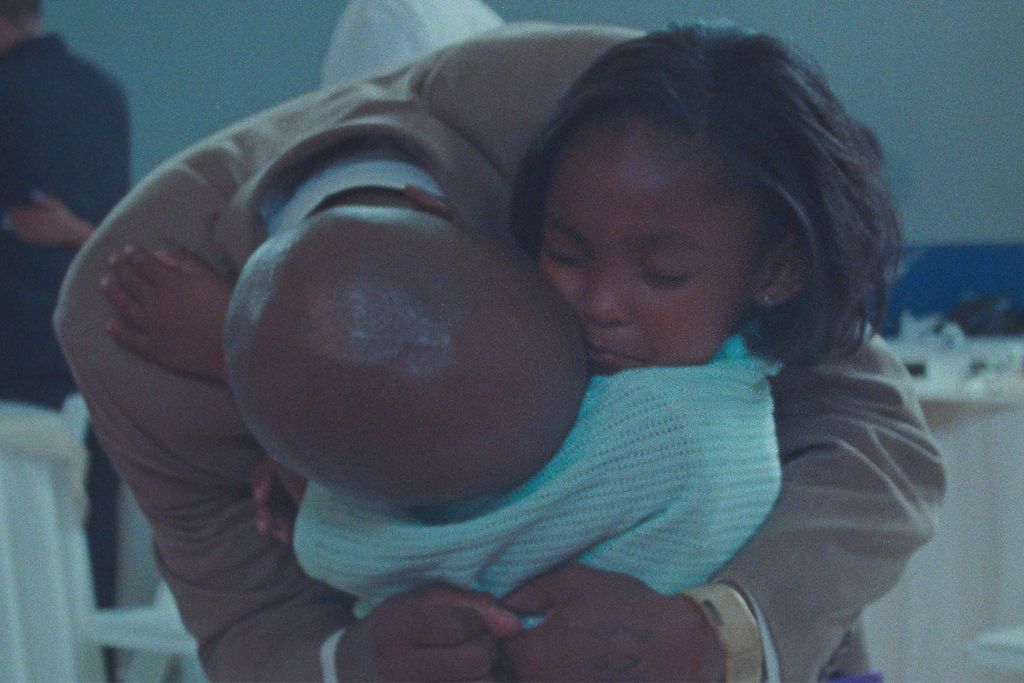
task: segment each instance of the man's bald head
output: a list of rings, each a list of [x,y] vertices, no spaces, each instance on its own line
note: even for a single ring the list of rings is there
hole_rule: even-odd
[[[574,421],[586,380],[584,359],[574,319],[529,260],[503,246],[464,233],[450,223],[422,212],[392,207],[342,206],[319,212],[296,229],[269,240],[249,260],[236,287],[225,328],[229,379],[244,420],[272,456],[308,477],[395,502],[424,504],[502,491],[532,475],[555,452]]]

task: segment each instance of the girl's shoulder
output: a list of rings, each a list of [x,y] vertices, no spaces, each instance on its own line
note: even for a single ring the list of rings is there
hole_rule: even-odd
[[[676,366],[655,366],[625,370],[612,375],[592,377],[588,391],[602,392],[613,391],[617,388],[639,385],[675,387],[696,382],[713,383],[731,378],[754,381],[772,376],[779,371],[781,364],[751,353],[742,335],[737,334],[727,339],[714,357],[707,363],[700,365]]]

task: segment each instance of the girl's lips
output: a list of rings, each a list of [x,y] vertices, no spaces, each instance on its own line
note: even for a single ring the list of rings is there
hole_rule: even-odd
[[[587,351],[588,357],[592,364],[610,370],[619,370],[638,367],[644,365],[642,359],[630,355],[587,344]]]

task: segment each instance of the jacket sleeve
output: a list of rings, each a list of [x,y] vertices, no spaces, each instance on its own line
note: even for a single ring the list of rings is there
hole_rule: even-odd
[[[784,370],[774,381],[777,428],[783,462],[783,487],[777,505],[757,534],[717,577],[742,587],[760,606],[779,657],[783,681],[813,681],[864,609],[894,586],[911,554],[932,537],[936,511],[946,489],[943,467],[904,368],[877,336],[851,357],[809,368]]]
[[[260,536],[255,529],[248,482],[252,467],[263,455],[236,414],[227,388],[178,375],[148,363],[116,346],[102,328],[112,311],[97,289],[109,254],[126,244],[190,250],[228,277],[260,240],[255,224],[250,234],[225,234],[218,218],[261,160],[246,129],[239,129],[217,137],[168,162],[137,187],[115,210],[81,251],[65,283],[55,321],[60,340],[89,408],[96,432],[113,463],[135,495],[153,528],[158,564],[179,605],[184,622],[199,642],[201,658],[212,680],[320,680],[319,647],[326,636],[350,620],[347,599],[304,577],[288,547]]]

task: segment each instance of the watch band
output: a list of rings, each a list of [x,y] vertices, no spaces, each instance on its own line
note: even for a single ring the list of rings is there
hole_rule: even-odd
[[[339,683],[339,679],[337,669],[337,651],[338,645],[345,632],[344,627],[329,635],[324,641],[321,646],[320,655],[323,683]]]
[[[687,589],[682,593],[695,601],[715,631],[724,651],[724,683],[761,683],[763,670],[764,654],[758,624],[745,599],[735,588],[723,583],[711,583]]]

